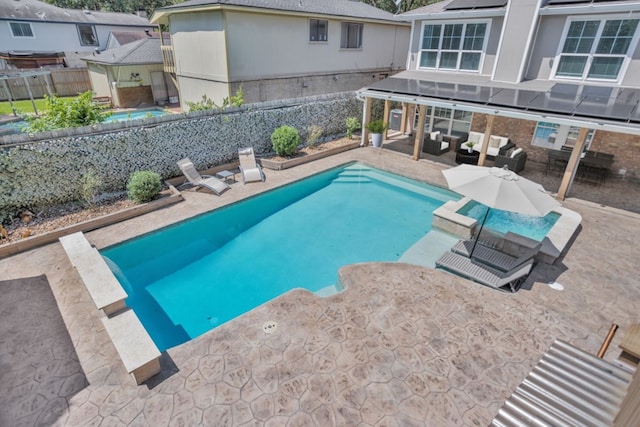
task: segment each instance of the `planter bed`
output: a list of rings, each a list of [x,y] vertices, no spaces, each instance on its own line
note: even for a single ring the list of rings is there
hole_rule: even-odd
[[[261,158],[260,161],[261,165],[265,168],[273,170],[281,170],[286,169],[336,154],[359,147],[360,141],[355,139],[353,142],[348,142],[343,145],[331,148],[316,151],[294,158],[283,160],[278,160],[267,158]]]
[[[96,218],[88,220],[49,232],[32,236],[10,243],[0,246],[0,259],[12,255],[44,245],[55,242],[61,237],[73,233],[81,231],[86,232],[139,216],[176,203],[184,200],[179,191],[170,185],[170,194],[165,197]]]

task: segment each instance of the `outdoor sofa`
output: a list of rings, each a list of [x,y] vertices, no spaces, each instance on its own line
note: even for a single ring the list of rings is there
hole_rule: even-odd
[[[489,142],[486,153],[488,158],[493,159],[499,154],[506,155],[509,150],[515,147],[515,144],[509,141],[509,138],[495,135],[490,135]],[[465,147],[464,144],[469,141],[474,142],[473,150],[481,153],[482,146],[484,139],[484,134],[482,133],[471,131],[466,140],[460,139],[456,148],[457,151]]]

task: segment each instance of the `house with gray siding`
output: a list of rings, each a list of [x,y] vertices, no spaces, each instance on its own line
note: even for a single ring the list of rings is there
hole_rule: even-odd
[[[403,70],[409,43],[410,25],[388,13],[361,2],[345,0],[281,0],[277,1],[257,0],[191,0],[156,10],[151,18],[152,23],[166,25],[170,32],[171,44],[163,47],[165,70],[174,76],[183,108],[190,102],[198,102],[205,96],[220,104],[224,98],[232,96],[242,86],[245,103],[299,97],[353,90]]]
[[[564,179],[558,191],[560,199],[566,195],[585,154],[602,153],[616,157],[606,176],[640,178],[640,108],[640,27],[640,0],[445,0],[402,14],[397,18],[411,21],[411,35],[405,71],[362,88],[359,93],[365,100],[365,117],[369,117],[371,99],[383,99],[388,106],[395,100],[403,109],[402,130],[415,135],[414,158],[419,158],[431,135],[437,132],[452,143],[453,150],[468,139],[470,132],[481,133],[485,139],[478,161],[484,165],[490,135],[505,137],[528,153],[530,161],[547,162],[550,151],[572,151]]]
[[[136,31],[153,30],[154,26],[144,17],[131,14],[69,9],[62,8],[36,0],[0,0],[0,68],[38,68],[44,65],[66,67],[84,67],[81,57],[97,50],[105,50],[109,34],[113,31]]]

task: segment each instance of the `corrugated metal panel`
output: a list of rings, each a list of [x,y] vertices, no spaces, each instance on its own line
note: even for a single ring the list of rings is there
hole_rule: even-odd
[[[622,403],[627,395],[632,377],[632,373],[620,367],[613,365],[558,339],[543,356],[530,373],[507,400],[496,416],[491,425],[496,427],[547,426],[613,426],[616,415],[621,411]],[[636,409],[638,405],[634,401],[629,403]]]

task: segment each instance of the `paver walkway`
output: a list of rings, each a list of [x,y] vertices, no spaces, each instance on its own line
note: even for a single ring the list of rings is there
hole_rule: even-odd
[[[622,330],[639,321],[640,286],[636,279],[640,216],[571,199],[564,204],[584,216],[582,229],[566,256],[553,266],[539,264],[518,294],[508,294],[489,289],[444,272],[398,263],[364,264],[344,267],[339,274],[347,290],[326,300],[303,290],[294,290],[198,338],[166,352],[162,360],[162,375],[139,387],[125,371],[102,325],[97,311],[58,243],[0,260],[0,323],[0,387],[2,425],[92,425],[331,426],[366,425],[389,426],[484,426],[555,338],[561,338],[595,354],[613,321],[619,324]],[[89,233],[87,238],[100,248],[175,221],[353,159],[361,159],[372,165],[443,185],[439,166],[427,161],[414,162],[400,154],[366,148],[281,172],[268,171],[266,184],[236,185],[221,197],[187,191],[186,202],[122,223]],[[621,333],[617,334],[606,359],[616,360]],[[263,332],[265,321],[277,323],[274,333]],[[551,289],[547,282],[560,282],[564,290]],[[55,301],[42,290],[50,285]],[[17,361],[23,348],[30,356]],[[40,291],[26,291],[26,286],[39,286]],[[66,327],[59,326],[60,315]]]

